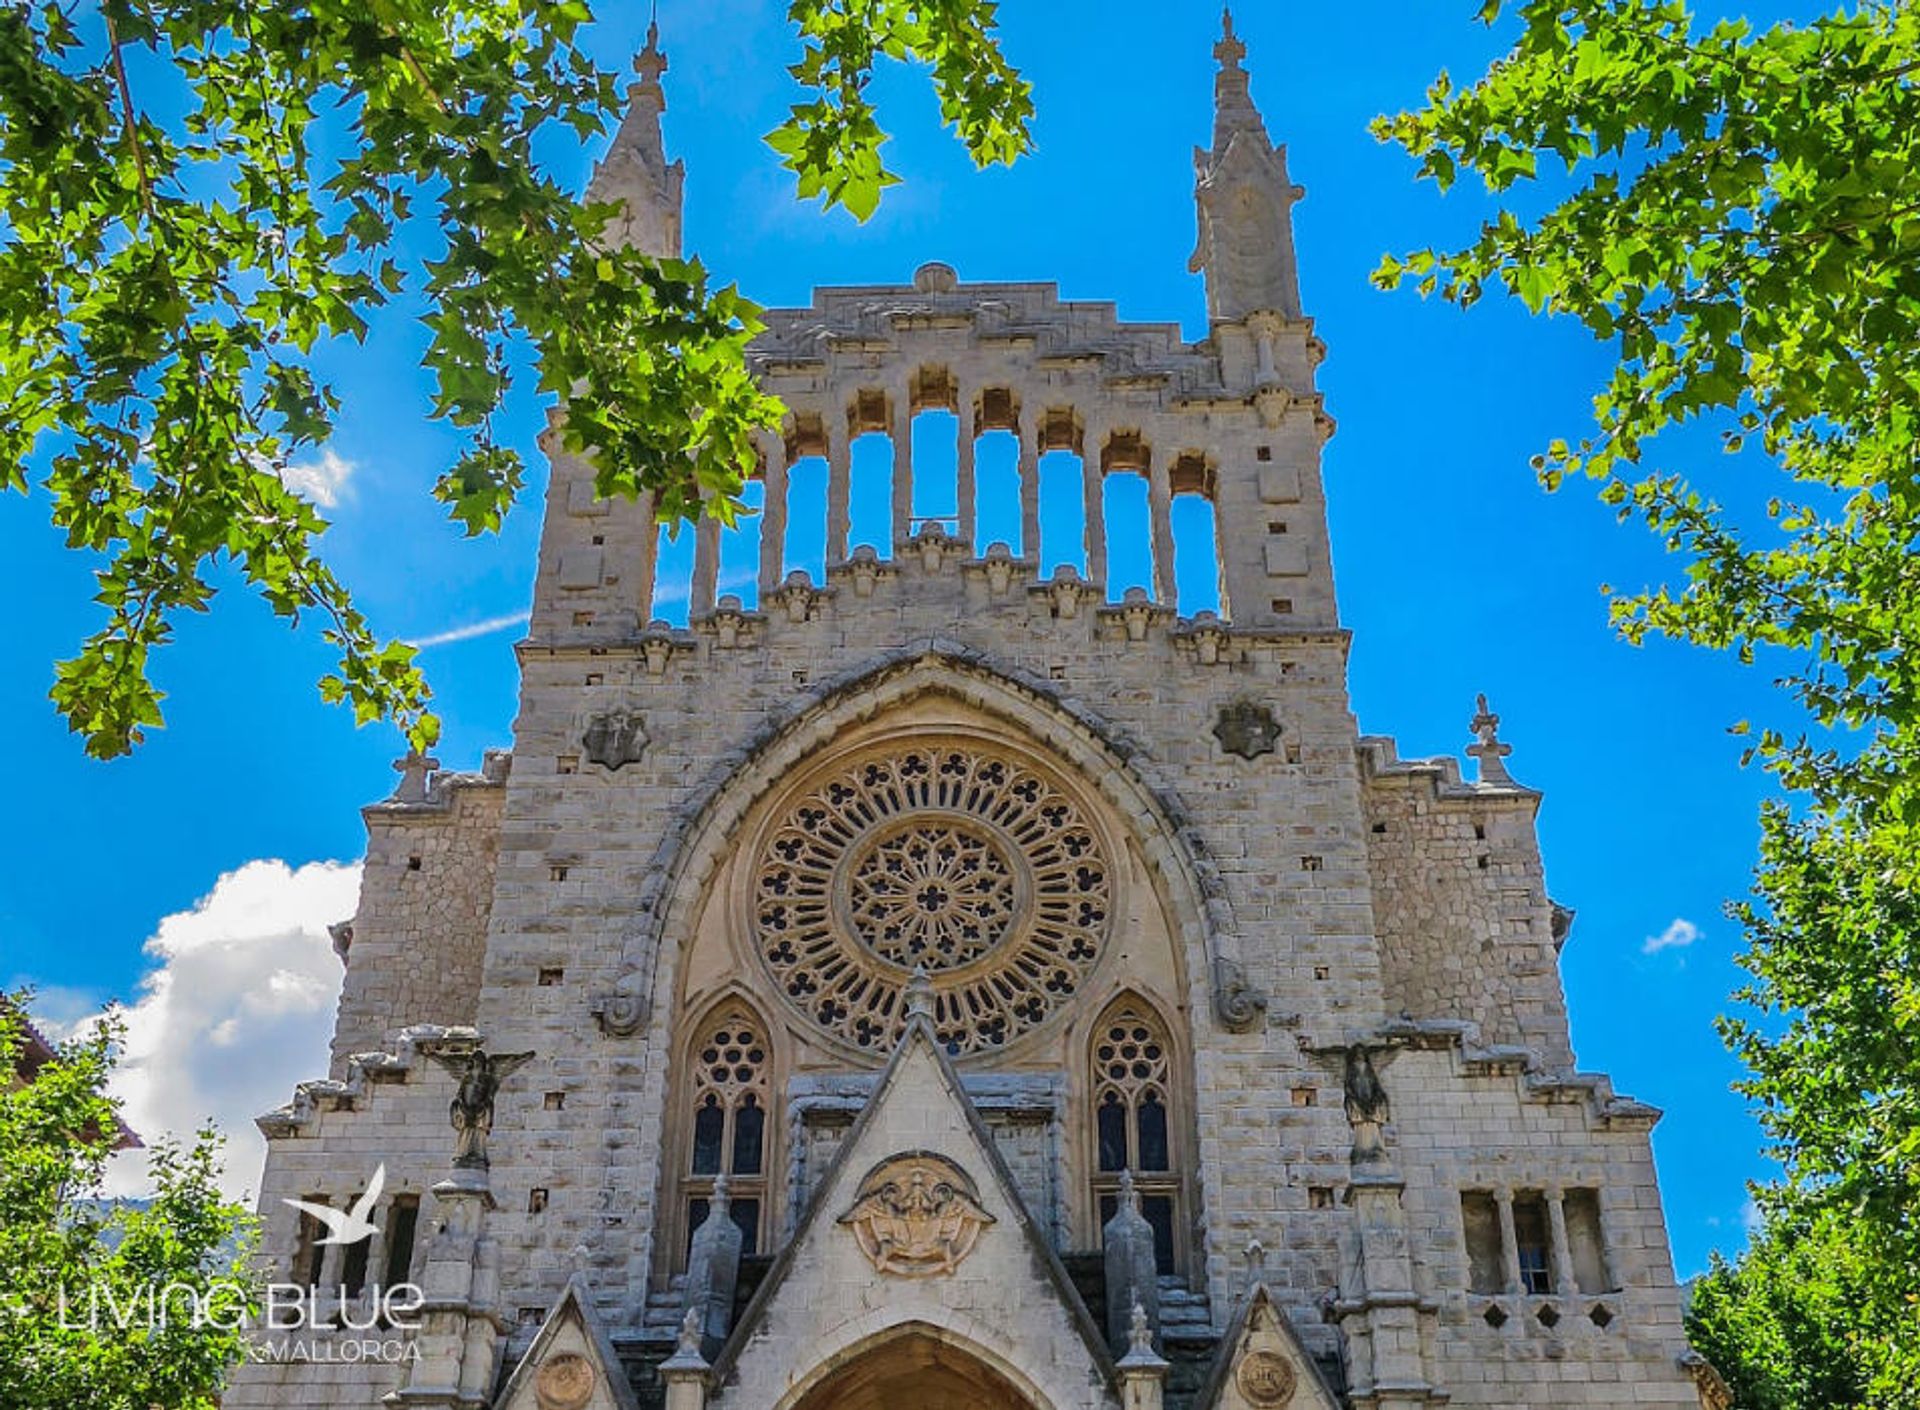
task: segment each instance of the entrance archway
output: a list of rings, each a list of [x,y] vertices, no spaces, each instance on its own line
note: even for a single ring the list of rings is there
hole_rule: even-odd
[[[881,1342],[825,1376],[794,1405],[791,1410],[1038,1410],[1031,1401],[997,1370],[971,1354],[923,1332],[908,1332]]]

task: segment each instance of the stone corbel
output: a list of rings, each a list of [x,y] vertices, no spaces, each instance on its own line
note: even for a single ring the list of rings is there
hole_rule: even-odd
[[[636,970],[629,970],[619,978],[611,992],[595,997],[589,1009],[604,1035],[619,1038],[628,1037],[637,1032],[647,1019],[650,1008],[644,977]]]
[[[813,616],[815,607],[829,595],[826,590],[815,588],[809,575],[803,570],[797,569],[787,575],[784,586],[768,595],[771,601],[783,607],[790,622],[797,624],[804,623]]]
[[[1266,995],[1252,986],[1242,965],[1223,957],[1216,957],[1212,963],[1212,998],[1216,1018],[1229,1032],[1249,1032],[1260,1024],[1270,1002]]]
[[[1193,645],[1196,661],[1202,665],[1230,664],[1232,659],[1231,640],[1224,625],[1214,613],[1204,610],[1193,618],[1189,630],[1180,634]]]
[[[671,625],[663,620],[656,619],[650,623],[638,642],[649,674],[655,676],[663,676],[670,657],[677,645]]]
[[[757,615],[744,612],[742,601],[738,596],[729,594],[720,598],[715,611],[706,617],[705,621],[715,633],[717,646],[730,649],[750,639],[752,622]]]

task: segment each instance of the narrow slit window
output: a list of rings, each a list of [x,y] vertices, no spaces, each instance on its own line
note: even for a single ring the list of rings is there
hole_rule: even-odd
[[[856,437],[851,444],[850,473],[850,519],[849,552],[863,545],[871,547],[882,561],[892,557],[892,492],[894,468],[894,445],[891,437],[878,431]]]
[[[1175,494],[1170,510],[1174,545],[1173,573],[1181,614],[1189,616],[1208,610],[1223,618],[1227,616],[1218,541],[1215,505],[1202,494]]]
[[[1084,578],[1087,571],[1085,548],[1086,508],[1083,463],[1080,455],[1060,449],[1041,456],[1038,462],[1041,575],[1048,578],[1061,566],[1071,567]]]
[[[1012,431],[994,430],[979,436],[975,444],[975,551],[982,556],[995,542],[1005,543],[1014,557],[1031,552],[1033,547],[1023,543],[1018,439]]]
[[[1461,1198],[1464,1233],[1468,1264],[1468,1286],[1471,1293],[1495,1295],[1505,1290],[1505,1264],[1497,1202],[1492,1194],[1482,1192],[1463,1192]]]
[[[1179,1234],[1182,1191],[1171,1097],[1173,1064],[1168,1032],[1159,1017],[1139,998],[1122,998],[1095,1027],[1089,1058],[1097,1171],[1093,1178],[1093,1204],[1103,1228],[1115,1211],[1122,1172],[1131,1171],[1143,1215],[1154,1230],[1156,1261],[1162,1273],[1174,1273],[1181,1257]]]
[[[787,501],[787,520],[781,577],[796,571],[804,571],[815,586],[824,586],[828,503],[828,463],[824,456],[813,455],[796,459],[788,470]]]
[[[1137,587],[1153,593],[1152,546],[1147,477],[1138,473],[1115,471],[1104,476],[1102,488],[1109,600],[1122,601],[1128,588]]]
[[[659,525],[652,616],[676,626],[686,626],[689,617],[696,534],[692,525],[683,523],[676,525]]]
[[[731,594],[740,598],[745,609],[757,609],[759,598],[759,571],[761,544],[763,536],[766,487],[762,480],[753,479],[744,486],[740,498],[753,512],[749,514],[743,513],[731,527],[723,528],[720,537],[716,598]]]
[[[1522,1288],[1527,1294],[1544,1295],[1553,1291],[1549,1249],[1549,1223],[1544,1199],[1538,1192],[1515,1195],[1513,1210],[1516,1244]]]
[[[417,1233],[420,1202],[418,1195],[404,1194],[393,1197],[386,1223],[387,1245],[383,1287],[392,1288],[409,1281]]]
[[[958,417],[947,409],[929,409],[914,416],[911,425],[912,471],[912,530],[916,532],[930,522],[939,524],[946,532],[955,533],[958,527],[958,452],[960,425]]]
[[[1598,1192],[1588,1189],[1567,1191],[1564,1202],[1564,1215],[1569,1246],[1568,1255],[1577,1287],[1582,1294],[1596,1294],[1613,1291],[1613,1284],[1607,1261]]]

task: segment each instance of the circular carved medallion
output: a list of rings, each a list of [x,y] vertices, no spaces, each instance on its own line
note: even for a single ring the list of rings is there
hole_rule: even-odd
[[[873,1169],[862,1182],[853,1206],[838,1222],[851,1229],[862,1250],[878,1272],[899,1276],[919,1277],[952,1272],[972,1251],[984,1229],[996,1220],[981,1207],[977,1188],[964,1170],[946,1158],[929,1152],[909,1152],[889,1158]]]
[[[1042,1024],[1076,992],[1102,951],[1111,923],[1112,873],[1094,830],[1060,788],[1038,772],[988,747],[968,745],[895,748],[837,771],[806,792],[778,818],[759,858],[753,884],[751,920],[755,947],[789,1003],[813,1025],[860,1050],[889,1051],[905,1023],[904,989],[916,969],[925,969],[934,987],[935,1029],[949,1052],[959,1057],[994,1050]]]
[[[1236,1374],[1237,1385],[1248,1401],[1261,1406],[1284,1406],[1293,1399],[1297,1383],[1297,1377],[1291,1362],[1271,1351],[1257,1350],[1248,1354],[1241,1362]]]
[[[541,1368],[535,1380],[535,1397],[542,1410],[577,1410],[589,1402],[595,1389],[596,1377],[590,1362],[584,1357],[575,1353],[563,1353],[548,1360]]]

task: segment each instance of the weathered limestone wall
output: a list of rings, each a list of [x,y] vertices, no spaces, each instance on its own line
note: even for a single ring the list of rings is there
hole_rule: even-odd
[[[1397,1054],[1382,1075],[1393,1096],[1393,1150],[1407,1181],[1405,1199],[1416,1259],[1424,1264],[1439,1308],[1434,1378],[1452,1392],[1451,1404],[1481,1410],[1530,1410],[1543,1406],[1699,1405],[1698,1394],[1678,1363],[1687,1346],[1648,1134],[1659,1112],[1614,1094],[1603,1078],[1557,1080],[1525,1075],[1519,1061],[1478,1058],[1447,1041]],[[1611,1291],[1486,1295],[1471,1293],[1460,1199],[1461,1191],[1565,1191],[1598,1190]]]
[[[333,1071],[341,1075],[351,1054],[389,1049],[400,1030],[414,1024],[470,1025],[476,1014],[509,759],[504,752],[490,755],[482,774],[436,776],[428,796],[419,802],[388,801],[363,809],[368,835],[359,909],[354,919],[333,1046]]]
[[[1470,1021],[1479,1026],[1481,1042],[1526,1047],[1548,1068],[1568,1069],[1573,1063],[1553,922],[1534,822],[1539,795],[1511,786],[1461,784],[1452,760],[1405,762],[1393,759],[1389,742],[1373,740],[1364,747],[1370,874],[1388,1014]]]

